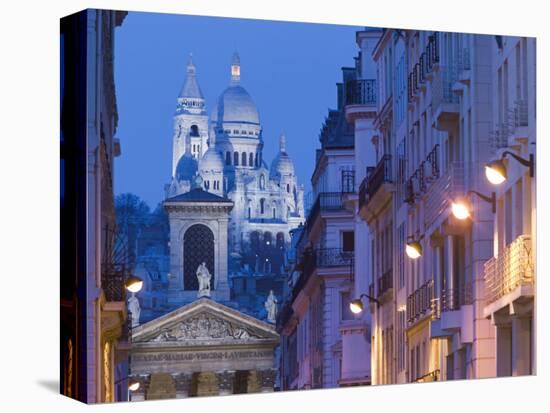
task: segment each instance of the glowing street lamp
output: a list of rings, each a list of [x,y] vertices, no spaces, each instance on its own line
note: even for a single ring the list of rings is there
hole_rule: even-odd
[[[133,392],[138,390],[140,387],[140,383],[139,381],[135,381],[135,382],[130,383],[128,389]]]
[[[451,206],[451,209],[452,213],[455,217],[456,218],[460,220],[464,220],[470,217],[471,216],[470,211],[470,209],[467,203],[463,201],[459,201],[457,202],[453,202]]]
[[[419,240],[415,240],[411,238],[406,244],[405,249],[405,251],[408,257],[412,259],[417,259],[421,257],[423,253],[423,249],[421,244],[420,243],[420,238]]]
[[[463,200],[457,200],[451,204],[451,211],[455,218],[461,220],[465,220],[471,217],[471,204],[465,199]],[[467,192],[468,195],[471,194],[478,196],[481,199],[491,204],[493,214],[496,213],[496,193],[492,191],[491,196],[485,195],[476,191],[471,190]]]
[[[504,162],[505,157],[508,155],[510,156],[524,166],[529,168],[530,177],[534,177],[534,154],[530,154],[528,159],[523,158],[510,151],[504,151],[502,154],[500,159],[492,161],[485,165],[485,171],[486,177],[491,184],[498,185],[502,183],[507,180],[507,168]]]
[[[364,297],[368,299],[368,300],[374,302],[375,302],[379,307],[380,303],[376,298],[374,298],[369,295],[364,293],[359,296],[361,297],[352,300],[349,305],[350,310],[355,314],[360,314],[364,309],[364,305],[362,301],[363,296]]]
[[[134,276],[129,276],[125,282],[125,288],[129,291],[133,293],[137,293],[138,292],[142,289],[143,285],[143,281],[141,278]]]

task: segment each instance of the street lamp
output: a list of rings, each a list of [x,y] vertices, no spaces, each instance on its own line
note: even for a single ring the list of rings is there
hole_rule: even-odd
[[[135,381],[135,382],[130,383],[128,389],[133,392],[138,390],[140,387],[140,383],[139,381]]]
[[[420,242],[423,237],[423,236],[418,239],[414,239],[414,237],[413,236],[409,236],[405,247],[405,251],[408,257],[412,259],[417,259],[422,256],[423,252],[423,250],[422,246]]]
[[[363,296],[364,297],[368,299],[368,300],[374,302],[375,302],[379,307],[380,303],[376,298],[374,298],[369,295],[364,293],[359,296],[361,297],[352,300],[349,305],[350,310],[355,314],[360,314],[364,309],[364,305],[362,301]]]
[[[127,290],[133,293],[137,293],[138,292],[142,289],[143,285],[143,281],[141,278],[134,276],[129,276],[126,280],[124,285]]]
[[[451,211],[455,218],[460,220],[464,220],[471,217],[471,208],[470,203],[466,200],[457,200],[451,204]],[[485,195],[476,191],[471,190],[466,193],[476,195],[483,200],[491,204],[493,214],[496,213],[496,193],[492,191],[491,196]]]
[[[528,159],[523,158],[509,151],[504,151],[502,154],[500,159],[492,161],[485,165],[485,173],[487,178],[489,182],[497,186],[507,180],[507,169],[504,160],[507,155],[509,155],[516,160],[521,164],[529,168],[530,177],[534,177],[534,154],[530,154]]]

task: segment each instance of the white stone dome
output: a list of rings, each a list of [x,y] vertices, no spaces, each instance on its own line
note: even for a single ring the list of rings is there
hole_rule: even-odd
[[[179,181],[191,181],[195,175],[197,171],[197,162],[190,153],[186,152],[180,159],[176,167],[176,179]]]
[[[286,139],[283,134],[280,138],[280,148],[279,152],[272,162],[270,170],[270,176],[275,177],[285,175],[294,175],[294,165],[292,161],[288,155],[286,151]]]
[[[200,171],[212,171],[210,170],[219,171],[223,171],[224,166],[224,162],[222,157],[220,153],[215,148],[210,146],[198,163],[198,167]]]
[[[221,95],[218,101],[217,113],[215,119],[221,124],[228,122],[229,123],[245,123],[258,125],[260,124],[258,111],[256,106],[248,92],[241,85],[232,85],[226,89]]]

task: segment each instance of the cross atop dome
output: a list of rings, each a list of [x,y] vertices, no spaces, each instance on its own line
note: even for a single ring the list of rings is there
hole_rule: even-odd
[[[196,72],[196,68],[194,64],[193,63],[193,57],[192,53],[189,53],[189,57],[187,67],[187,74],[193,74],[193,76]]]
[[[232,85],[236,85],[240,83],[240,58],[239,53],[235,51],[233,54],[232,58],[231,67],[231,83]]]
[[[279,143],[280,152],[282,153],[286,153],[286,137],[283,132],[280,136]]]

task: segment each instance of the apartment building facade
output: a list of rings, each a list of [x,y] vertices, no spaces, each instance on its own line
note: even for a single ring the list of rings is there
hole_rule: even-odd
[[[365,250],[371,259],[366,268],[357,268],[356,279],[367,278],[370,286],[356,288],[355,297],[368,292],[372,331],[371,344],[372,383],[379,384],[490,377],[533,371],[533,326],[532,283],[534,278],[532,241],[535,217],[534,180],[522,164],[511,166],[506,183],[493,195],[494,188],[485,177],[484,166],[494,158],[514,158],[503,154],[508,150],[527,159],[534,150],[534,92],[534,40],[522,39],[509,40],[494,36],[385,29],[371,54],[376,66],[377,103],[369,149],[355,152],[368,163],[367,170],[359,188],[358,213],[369,227]],[[467,206],[467,216],[456,215],[456,206]],[[366,136],[356,124],[356,144]],[[503,275],[507,271],[521,274]]]
[[[347,372],[342,359],[343,349],[351,343],[344,338],[353,327],[354,318],[349,308],[349,303],[352,298],[355,249],[355,215],[351,206],[355,190],[355,157],[353,128],[346,122],[343,108],[347,99],[351,99],[345,87],[356,78],[356,68],[343,68],[343,81],[337,85],[338,93],[338,109],[330,110],[321,130],[320,137],[321,148],[316,150],[316,162],[311,181],[315,200],[310,210],[304,225],[293,231],[292,254],[289,283],[277,324],[277,329],[281,335],[281,390],[336,387],[348,384],[353,377]],[[362,385],[370,382],[368,363],[363,367]],[[355,357],[356,364],[362,360],[368,362],[368,357]],[[367,346],[362,346],[362,350],[368,350]]]

